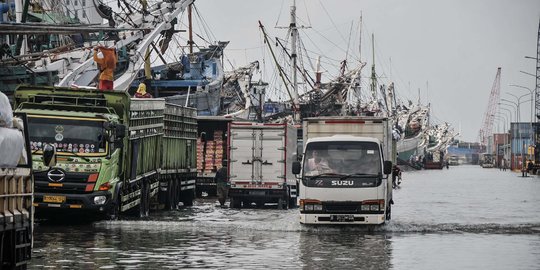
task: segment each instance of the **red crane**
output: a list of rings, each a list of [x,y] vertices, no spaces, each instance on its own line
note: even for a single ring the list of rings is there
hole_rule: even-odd
[[[499,102],[500,94],[500,85],[501,67],[499,67],[491,90],[488,106],[486,111],[484,115],[483,123],[482,127],[479,132],[480,142],[482,145],[486,146],[488,142],[488,138],[492,135],[492,130],[494,118],[497,108]]]

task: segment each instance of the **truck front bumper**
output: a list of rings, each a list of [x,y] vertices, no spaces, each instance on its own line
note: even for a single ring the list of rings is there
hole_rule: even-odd
[[[60,209],[80,209],[101,212],[107,211],[112,205],[112,194],[108,191],[99,191],[85,194],[74,194],[52,193],[35,193],[33,206],[37,208]],[[94,200],[99,196],[102,202],[105,197],[104,203],[100,204],[96,204]]]
[[[385,221],[385,214],[310,214],[300,213],[300,223],[305,224],[374,224],[372,225],[383,224]]]

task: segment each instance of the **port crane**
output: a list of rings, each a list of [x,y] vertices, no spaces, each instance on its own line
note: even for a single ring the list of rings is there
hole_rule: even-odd
[[[487,108],[484,115],[483,119],[483,123],[481,128],[479,132],[479,137],[481,145],[487,146],[488,140],[492,133],[493,124],[494,118],[496,112],[500,97],[500,87],[501,67],[498,67],[495,79],[493,83]]]

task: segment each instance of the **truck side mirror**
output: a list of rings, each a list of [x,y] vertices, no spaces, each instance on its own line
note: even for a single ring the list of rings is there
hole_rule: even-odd
[[[294,161],[292,164],[292,173],[295,174],[300,174],[301,168],[300,162],[298,161]]]
[[[43,161],[44,165],[48,167],[52,167],[56,165],[56,150],[54,146],[50,144],[45,144],[43,148]]]
[[[392,173],[392,162],[387,160],[388,161],[384,161],[384,166],[383,171],[384,169],[384,174],[387,175]]]

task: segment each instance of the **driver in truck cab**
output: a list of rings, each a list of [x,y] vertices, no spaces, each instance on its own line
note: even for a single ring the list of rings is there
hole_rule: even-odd
[[[311,174],[323,173],[328,172],[334,171],[330,168],[328,160],[325,155],[321,153],[317,150],[312,151],[312,157],[308,159],[307,163],[308,173]]]

